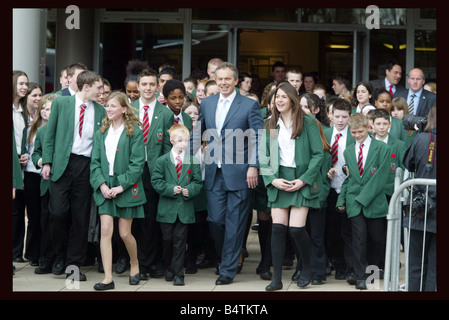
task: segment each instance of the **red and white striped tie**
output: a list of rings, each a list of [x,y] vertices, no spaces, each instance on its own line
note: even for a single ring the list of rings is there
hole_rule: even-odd
[[[82,131],[84,119],[85,110],[87,106],[83,104],[79,107],[81,108],[80,112],[79,121],[79,136],[82,137]]]
[[[149,128],[149,123],[148,110],[149,106],[144,106],[144,114],[142,128],[144,139],[145,146],[146,144],[147,146]]]
[[[365,144],[361,144],[360,147],[358,155],[358,166],[360,174],[361,175],[362,175],[364,171],[363,166],[363,156],[362,149],[364,145]]]
[[[176,116],[174,119],[174,124],[179,124],[179,117]]]
[[[176,168],[178,179],[180,178],[182,167],[182,161],[180,156],[178,156],[176,157],[177,161]]]
[[[331,149],[332,161],[333,166],[338,160],[338,142],[339,138],[343,135],[341,133],[337,133],[335,139]]]

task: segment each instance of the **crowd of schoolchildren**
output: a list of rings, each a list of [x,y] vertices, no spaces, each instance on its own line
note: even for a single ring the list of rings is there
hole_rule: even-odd
[[[224,61],[211,59],[207,72],[194,74],[180,82],[173,66],[161,66],[157,72],[141,61],[129,61],[124,88],[112,88],[108,81],[78,62],[61,71],[61,91],[47,94],[22,71],[13,71],[13,263],[28,260],[36,274],[69,274],[66,267],[98,264],[98,271],[104,273],[104,280],[94,285],[95,290],[114,289],[113,273],[129,272],[129,285],[135,285],[152,277],[164,278],[176,285],[185,285],[185,274],[195,274],[199,268],[210,268],[218,274],[221,258],[208,226],[207,193],[203,185],[204,177],[206,142],[192,155],[189,149],[192,131],[201,116],[202,100],[223,93],[215,78],[215,70]],[[252,191],[252,203],[238,260],[238,271],[242,270],[247,251],[245,245],[250,228],[258,231],[261,259],[256,271],[262,279],[271,281],[265,290],[270,291],[282,289],[282,267],[291,266],[296,255],[296,269],[291,278],[300,287],[325,284],[326,276],[345,281],[359,289],[366,289],[367,267],[373,265],[383,270],[386,241],[386,217],[393,188],[396,168],[404,167],[403,158],[418,132],[404,129],[402,123],[405,113],[426,116],[436,102],[436,89],[424,88],[424,76],[420,68],[409,71],[409,90],[399,86],[403,68],[399,62],[389,62],[385,78],[370,82],[361,80],[352,91],[348,81],[343,76],[334,76],[331,89],[321,84],[315,73],[303,74],[278,62],[272,68],[274,80],[259,91],[255,86],[256,77],[241,72],[234,88],[237,93],[257,101],[266,132],[258,141],[259,170],[257,186]],[[252,225],[252,210],[257,214],[257,224]],[[80,272],[78,281],[86,281],[86,275]]]

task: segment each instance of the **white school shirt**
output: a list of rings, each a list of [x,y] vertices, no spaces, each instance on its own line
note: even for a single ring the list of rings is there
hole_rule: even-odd
[[[75,106],[74,129],[74,139],[72,147],[71,153],[88,157],[91,157],[93,138],[94,133],[95,115],[95,110],[94,103],[90,101],[84,103],[79,99],[78,94],[75,94]],[[84,116],[82,132],[82,137],[79,136],[79,120],[81,108],[82,104],[86,105]]]
[[[112,176],[114,175],[114,166],[116,153],[119,140],[124,129],[124,123],[115,131],[113,128],[112,123],[110,126],[108,132],[108,134],[105,140],[105,150],[107,158],[109,165],[109,175]]]
[[[342,135],[338,141],[338,157],[337,162],[332,167],[337,169],[338,173],[336,173],[331,181],[331,188],[335,189],[337,193],[340,193],[342,185],[347,176],[346,176],[345,172],[342,167],[345,163],[345,161],[343,153],[346,148],[346,145],[348,134],[350,134],[347,126],[340,132],[334,126],[331,141],[331,147],[335,140],[337,132],[342,134]]]
[[[22,145],[23,132],[25,127],[25,121],[23,115],[23,109],[20,103],[18,109],[15,108],[13,103],[13,106],[12,117],[13,121],[14,133],[16,145],[17,153],[19,155],[23,154],[22,153],[21,149]]]
[[[277,123],[279,126],[278,142],[279,146],[280,163],[279,164],[286,167],[291,167],[296,168],[295,157],[295,139],[291,139],[292,131],[292,121],[288,124],[290,125],[286,126],[280,116]]]
[[[155,107],[157,100],[155,99],[150,103],[148,105],[149,107],[147,111],[148,115],[149,124],[149,128],[151,126],[151,122],[153,117]],[[143,122],[145,111],[144,106],[147,105],[143,103],[140,97],[139,100],[139,119],[142,124],[143,124]],[[145,161],[147,161],[147,148],[145,148]],[[141,125],[141,130],[143,129]]]
[[[366,171],[365,164],[367,156],[371,141],[371,138],[368,134],[368,136],[362,143],[360,143],[356,142],[355,147],[355,152],[356,160],[358,163],[358,158],[360,147],[361,144],[363,144],[362,153],[363,157],[362,162],[364,170],[365,171]]]

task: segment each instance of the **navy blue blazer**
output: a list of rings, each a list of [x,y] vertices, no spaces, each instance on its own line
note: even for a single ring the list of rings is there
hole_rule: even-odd
[[[205,179],[204,186],[206,190],[211,190],[213,185],[217,168],[217,161],[221,159],[221,167],[226,186],[230,190],[240,190],[249,188],[246,181],[248,167],[253,166],[258,167],[258,148],[257,144],[259,131],[263,129],[263,121],[259,107],[256,101],[237,93],[230,107],[226,117],[220,134],[217,132],[215,119],[217,106],[220,94],[213,95],[202,100],[199,118],[195,126],[191,140],[191,151],[194,155],[201,144],[200,139],[206,131],[208,144],[205,153]]]
[[[432,106],[436,105],[436,94],[432,92],[423,89],[418,103],[418,108],[416,114],[418,116],[423,117],[427,117],[428,114]],[[394,97],[402,97],[406,99],[406,100],[408,104],[407,96],[408,98],[409,91],[410,89],[406,90],[398,91],[394,94]]]

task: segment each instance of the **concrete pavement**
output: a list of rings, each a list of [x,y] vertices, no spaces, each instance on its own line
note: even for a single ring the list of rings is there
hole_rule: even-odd
[[[129,271],[120,275],[113,273],[115,288],[112,292],[126,292],[130,291],[143,292],[264,292],[269,282],[260,278],[255,271],[260,261],[260,252],[257,231],[250,230],[247,242],[247,248],[249,255],[245,260],[241,273],[236,276],[232,284],[228,285],[214,285],[217,278],[214,268],[198,270],[198,274],[185,274],[185,286],[174,286],[172,282],[168,282],[163,278],[151,278],[147,281],[141,281],[139,285],[131,286],[128,282]],[[93,287],[95,283],[102,281],[104,275],[97,271],[97,265],[86,267],[82,267],[81,272],[86,274],[88,281],[66,284],[65,274],[57,276],[52,274],[38,275],[34,273],[35,267],[30,266],[28,262],[23,263],[14,263],[16,268],[12,283],[12,292],[84,292],[95,291]],[[322,285],[310,285],[304,289],[297,287],[296,283],[291,282],[291,277],[294,272],[294,267],[283,270],[283,289],[279,292],[351,292],[358,291],[362,294],[366,292],[379,292],[383,290],[383,280],[379,280],[379,287],[361,291],[350,285],[344,280],[336,280],[333,272]]]

